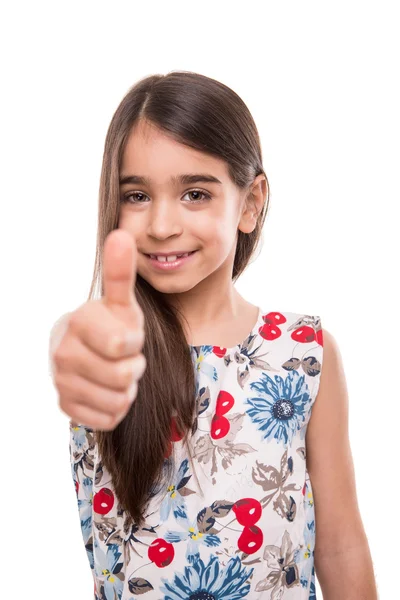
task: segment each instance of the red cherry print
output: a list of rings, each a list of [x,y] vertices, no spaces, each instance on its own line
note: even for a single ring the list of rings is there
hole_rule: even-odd
[[[263,534],[261,529],[255,525],[249,527],[244,527],[243,531],[238,540],[238,548],[247,554],[252,554],[258,551],[261,546],[263,542]]]
[[[148,559],[155,563],[157,567],[165,567],[169,565],[172,561],[175,553],[173,545],[161,538],[157,538],[157,539],[153,541],[149,547],[148,552]]]
[[[281,330],[279,329],[279,325],[281,325],[287,321],[287,320],[282,313],[276,312],[270,312],[262,317],[265,324],[259,328],[259,332],[260,336],[269,341],[279,338],[282,334]]]
[[[220,415],[215,414],[212,420],[210,434],[213,439],[220,439],[226,436],[230,429],[230,424],[229,420],[225,417]]]
[[[323,346],[323,330],[321,329],[316,332],[316,340],[319,345]]]
[[[112,491],[108,488],[102,488],[99,492],[95,493],[93,500],[93,507],[94,511],[98,514],[104,515],[108,513],[112,508],[114,504],[114,495]]]
[[[77,480],[75,483],[75,489],[77,495],[79,491],[79,483]]]
[[[217,346],[213,346],[213,350],[212,351],[216,356],[221,358],[221,357],[225,356],[226,352],[226,348],[219,347]]]
[[[228,392],[224,391],[220,391],[217,398],[216,408],[215,413],[221,416],[227,413],[234,405],[234,399],[232,395]]]
[[[262,326],[259,328],[259,332],[260,336],[269,341],[274,340],[280,337],[282,334],[281,330],[275,324],[271,323],[266,323],[266,324]]]
[[[308,343],[314,341],[316,336],[315,337],[315,332],[313,328],[309,326],[305,325],[304,325],[292,332],[291,337],[296,341],[302,343]]]
[[[265,323],[275,325],[281,325],[287,321],[287,320],[282,313],[276,312],[270,312],[267,314],[262,316]]]
[[[304,497],[306,488],[306,483],[304,483],[302,490],[302,494]]]
[[[255,524],[260,518],[262,513],[262,509],[261,505],[259,501],[253,498],[242,498],[235,503],[232,508],[236,516],[237,521],[242,525],[247,526],[251,526]]]

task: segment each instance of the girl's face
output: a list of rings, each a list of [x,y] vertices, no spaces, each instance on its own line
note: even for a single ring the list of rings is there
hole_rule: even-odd
[[[119,227],[128,231],[134,237],[138,251],[137,272],[156,289],[163,293],[181,293],[190,290],[202,282],[222,283],[224,277],[231,277],[238,228],[247,233],[253,230],[256,222],[255,209],[251,204],[245,211],[244,192],[236,187],[229,177],[225,162],[179,143],[152,125],[145,122],[139,122],[127,141],[120,172],[120,206]],[[149,258],[149,254],[176,252],[181,253],[196,251],[191,257],[176,268],[166,270],[157,268]],[[190,181],[180,181],[183,175],[191,176]],[[205,181],[203,175],[212,177],[214,181]]]

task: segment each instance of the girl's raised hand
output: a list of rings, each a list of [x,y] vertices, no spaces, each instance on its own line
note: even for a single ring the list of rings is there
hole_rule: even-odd
[[[59,406],[74,422],[99,430],[113,430],[126,415],[137,394],[138,382],[146,369],[146,359],[141,352],[144,342],[144,316],[134,294],[134,286],[136,278],[137,250],[133,238],[125,231],[117,229],[111,232],[105,241],[103,260],[103,276],[104,296],[99,300],[89,300],[69,315],[61,340],[49,352],[53,367],[53,380],[59,394]]]

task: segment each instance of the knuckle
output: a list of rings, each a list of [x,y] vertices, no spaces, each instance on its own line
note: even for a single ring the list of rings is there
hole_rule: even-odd
[[[64,381],[65,381],[61,374],[57,371],[55,371],[54,378],[54,384],[61,394],[62,393],[65,391],[65,385]]]
[[[133,368],[134,378],[137,379],[143,374],[146,365],[145,362],[145,358],[143,354],[139,354],[135,357],[134,361],[134,365]]]
[[[54,364],[59,368],[65,368],[70,366],[74,361],[76,354],[75,343],[75,339],[67,338],[69,339],[64,338],[59,345],[55,350],[52,356]]]
[[[64,353],[64,348],[61,344],[58,349],[53,353],[52,358],[53,362],[59,370],[65,363],[66,361],[65,351]]]
[[[76,331],[79,327],[81,322],[81,316],[82,308],[79,308],[70,314],[69,318],[68,325],[71,329]]]
[[[128,403],[131,404],[134,399],[136,398],[138,390],[138,384],[136,380],[134,380],[130,385],[128,389],[126,394],[126,398]]]
[[[114,408],[117,414],[123,413],[127,412],[130,403],[127,394],[122,394],[120,395],[119,395],[114,404]]]
[[[130,360],[128,361],[119,362],[119,363],[115,365],[115,376],[116,384],[121,388],[126,388],[130,383],[132,379],[133,375],[133,369],[134,363]]]
[[[113,411],[112,418],[115,418],[115,415],[123,411],[125,406],[125,398],[118,398],[113,402],[112,409]]]
[[[147,361],[145,355],[142,353],[139,358],[140,358],[140,373],[139,377],[142,377],[147,367]]]

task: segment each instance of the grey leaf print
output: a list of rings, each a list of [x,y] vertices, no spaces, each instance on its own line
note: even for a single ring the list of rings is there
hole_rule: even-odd
[[[241,388],[244,389],[244,387],[246,383],[250,376],[248,365],[246,365],[246,367],[244,371],[240,371],[238,367],[237,374],[237,380]]]
[[[244,364],[242,363],[246,362],[246,357],[241,355],[239,352],[235,351],[234,356],[235,361],[239,364]]]
[[[250,361],[250,366],[254,367],[254,368],[262,370],[278,372],[279,370],[280,369],[275,369],[268,363],[258,358],[251,358]]]

